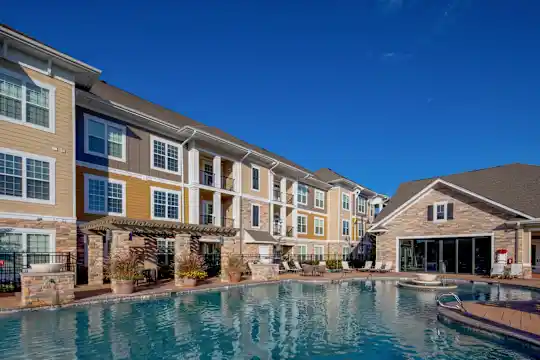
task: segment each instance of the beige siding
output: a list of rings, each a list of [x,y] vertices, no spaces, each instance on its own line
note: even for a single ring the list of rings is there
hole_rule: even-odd
[[[269,171],[268,169],[256,164],[253,164],[260,169],[260,190],[258,191],[252,190],[252,163],[247,162],[242,164],[242,189],[243,193],[268,199],[269,197],[268,183],[269,177],[268,175]]]
[[[74,140],[73,131],[73,86],[42,74],[0,59],[0,68],[6,68],[11,71],[21,73],[26,73],[29,77],[56,87],[55,96],[55,133],[46,132],[23,125],[0,121],[0,146],[33,154],[56,158],[55,205],[47,205],[5,200],[0,200],[0,212],[13,212],[65,217],[73,217],[73,169],[74,158],[73,153]]]
[[[336,240],[340,239],[341,227],[341,221],[338,215],[338,206],[341,207],[340,200],[340,188],[332,188],[328,193],[328,239],[332,240]]]

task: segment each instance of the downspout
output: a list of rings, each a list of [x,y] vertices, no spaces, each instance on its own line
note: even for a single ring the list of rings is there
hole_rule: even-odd
[[[243,183],[239,182],[239,190],[240,196],[239,196],[240,224],[240,254],[243,254],[243,242],[244,238],[243,233],[243,219],[242,215],[243,197],[242,184]],[[242,175],[242,164],[244,161],[252,152],[250,149],[242,158],[239,163],[240,163],[239,176],[241,179]]]
[[[181,151],[180,154],[182,158],[181,161],[181,169],[182,183],[185,184],[186,182],[184,178],[184,145],[195,135],[197,131],[195,129],[193,133],[193,134],[186,139],[185,141],[181,143],[180,147]],[[182,191],[181,204],[181,218],[183,223],[185,223],[185,209],[184,191]],[[177,133],[180,133],[184,131],[184,129],[180,129]]]

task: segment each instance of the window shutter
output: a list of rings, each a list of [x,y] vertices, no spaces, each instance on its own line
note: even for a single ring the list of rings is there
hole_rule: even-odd
[[[427,220],[429,221],[433,221],[433,205],[429,205],[427,208]]]
[[[454,219],[453,214],[453,212],[454,208],[453,203],[448,203],[447,206],[447,219],[450,220]]]

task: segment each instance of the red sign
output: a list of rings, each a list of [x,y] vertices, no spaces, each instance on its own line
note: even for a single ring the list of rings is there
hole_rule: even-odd
[[[4,265],[4,260],[0,260],[0,267],[3,267]]]

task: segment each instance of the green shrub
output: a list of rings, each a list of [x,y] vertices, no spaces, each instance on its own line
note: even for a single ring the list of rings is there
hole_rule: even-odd
[[[342,264],[341,260],[329,260],[325,262],[328,269],[333,270],[341,269],[342,268]]]

